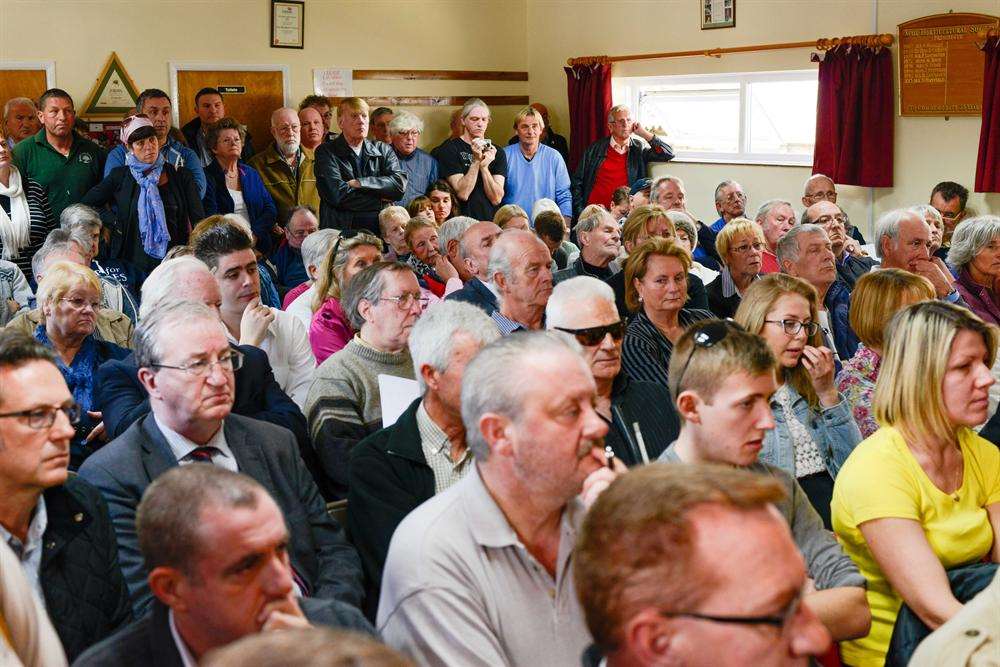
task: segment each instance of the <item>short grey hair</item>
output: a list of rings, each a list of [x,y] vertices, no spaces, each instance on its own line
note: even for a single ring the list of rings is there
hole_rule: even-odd
[[[167,303],[162,303],[140,319],[140,323],[133,335],[133,347],[136,366],[140,368],[151,368],[162,360],[163,350],[160,339],[164,330],[175,329],[180,322],[208,321],[224,330],[224,326],[217,313],[207,306],[199,302],[178,300]]]
[[[424,129],[424,122],[417,116],[409,111],[399,110],[394,116],[388,127],[390,135],[393,136],[406,132],[415,131],[423,133]]]
[[[895,243],[899,236],[899,229],[901,222],[912,217],[918,217],[921,222],[925,222],[923,215],[914,208],[909,207],[891,210],[879,217],[875,225],[874,232],[874,244],[876,255],[879,259],[883,259],[882,248],[882,242],[883,238],[891,240]]]
[[[497,413],[517,422],[525,409],[525,387],[534,381],[531,372],[535,361],[540,357],[550,358],[556,354],[570,352],[589,376],[590,370],[582,355],[582,348],[570,335],[556,331],[529,331],[503,337],[481,350],[465,368],[461,390],[461,412],[468,447],[479,462],[488,460],[490,453],[489,445],[479,428],[479,418],[488,413]]]
[[[197,464],[175,467],[160,475],[146,490],[138,506],[135,522],[140,550],[147,572],[159,567],[170,567],[180,571],[189,577],[197,578],[196,560],[206,539],[201,528],[201,517],[206,508],[233,509],[256,509],[261,498],[268,495],[263,486],[248,475],[230,471],[220,466]]]
[[[465,232],[472,226],[480,222],[473,218],[466,216],[456,216],[445,221],[438,230],[439,240],[439,247],[441,255],[447,256],[447,246],[452,241],[460,241]]]
[[[928,215],[932,216],[938,224],[943,225],[943,218],[938,210],[929,204],[921,204],[913,207],[925,220]]]
[[[611,221],[617,224],[606,209],[600,208],[599,210],[595,210],[585,217],[581,216],[575,228],[578,234],[581,232],[590,232],[596,229],[606,220]]]
[[[546,305],[545,313],[546,329],[552,329],[558,326],[564,326],[566,315],[578,306],[592,301],[603,300],[610,304],[611,308],[616,308],[614,291],[607,283],[591,276],[577,276],[559,283],[554,287]]]
[[[780,265],[787,261],[796,262],[799,258],[799,237],[803,235],[812,234],[821,234],[825,237],[827,236],[826,232],[822,226],[814,224],[802,224],[793,226],[777,244],[776,255]]]
[[[77,229],[84,229],[88,234],[102,229],[103,223],[97,211],[91,207],[81,203],[76,203],[67,207],[60,213],[60,228],[71,232]]]
[[[400,219],[404,224],[409,221],[410,216],[406,208],[397,205],[393,205],[385,208],[380,211],[378,217],[380,229],[389,222],[396,218]]]
[[[487,104],[481,98],[471,98],[464,103],[461,112],[461,116],[463,120],[469,115],[474,108],[481,107],[485,108],[490,116],[492,115]]]
[[[74,253],[85,254],[80,244],[73,236],[72,232],[62,229],[54,229],[48,235],[41,248],[32,256],[31,263],[32,272],[37,282],[40,276],[44,274],[44,269],[47,264],[49,256],[53,254]]]
[[[718,204],[721,200],[721,194],[724,188],[733,185],[740,185],[735,181],[727,179],[719,183],[715,189],[714,200]]]
[[[531,219],[532,223],[542,212],[549,211],[562,215],[561,210],[556,202],[549,198],[540,198],[533,203],[531,214]]]
[[[216,280],[206,264],[192,255],[173,258],[163,262],[156,267],[145,280],[142,285],[139,318],[143,319],[150,315],[153,311],[165,303],[186,300],[184,292],[189,282],[186,278],[199,273],[203,274],[212,280]]]
[[[812,207],[810,206],[804,209],[800,217],[800,222],[803,224],[813,223],[813,221],[808,214],[808,210]],[[828,202],[827,202],[837,207],[841,214],[848,218],[846,211],[838,204],[834,202]],[[849,218],[845,223],[845,231],[848,227],[849,223]]]
[[[692,252],[697,247],[698,241],[697,229],[695,224],[690,215],[684,212],[675,210],[668,210],[666,216],[673,224],[676,229],[681,229],[685,232],[691,243]]]
[[[30,107],[33,111],[37,113],[38,109],[34,100],[26,97],[17,97],[7,100],[3,109],[3,120],[6,121],[11,111],[15,106],[26,105]]]
[[[982,215],[962,222],[955,228],[951,240],[951,245],[948,255],[948,263],[957,268],[964,267],[973,261],[976,255],[986,246],[1000,238],[1000,217],[993,215]]]
[[[386,289],[386,275],[390,273],[407,271],[412,273],[412,268],[400,262],[393,262],[379,261],[363,269],[351,279],[343,289],[343,297],[342,302],[344,310],[352,327],[359,331],[366,322],[359,312],[358,307],[361,301],[365,300],[374,305],[378,303]]]
[[[685,190],[684,182],[681,178],[671,175],[665,175],[655,179],[652,183],[651,188],[651,193],[655,193],[663,182],[674,182],[681,190]]]
[[[622,111],[627,111],[631,116],[631,109],[626,105],[614,105],[609,110],[607,118],[607,121],[609,124],[614,122],[614,115]]]
[[[759,223],[767,217],[774,208],[780,205],[786,205],[792,208],[792,204],[788,201],[781,199],[772,199],[763,203],[758,209],[754,220]],[[793,217],[794,215],[794,208],[793,210]]]
[[[339,237],[340,232],[334,229],[327,228],[318,230],[304,239],[300,249],[304,265],[308,271],[308,266],[320,267],[324,257]]]
[[[492,246],[487,267],[487,280],[492,281],[497,272],[509,278],[512,272],[512,257],[510,251],[513,247],[517,238],[524,238],[526,242],[528,237],[522,237],[521,234],[530,234],[532,239],[537,243],[543,243],[540,239],[529,232],[518,230],[512,230],[500,235]]]
[[[445,372],[451,362],[451,358],[457,336],[464,335],[472,338],[482,348],[500,338],[499,331],[491,318],[486,315],[482,309],[467,303],[451,300],[447,300],[430,306],[417,321],[410,333],[408,344],[416,376],[422,394],[427,388],[420,370],[425,364],[440,372]]]

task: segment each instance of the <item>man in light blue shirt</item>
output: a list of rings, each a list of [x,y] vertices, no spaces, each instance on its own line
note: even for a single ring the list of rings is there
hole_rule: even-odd
[[[544,129],[544,122],[540,113],[532,107],[526,107],[516,115],[514,125],[519,141],[504,148],[507,160],[507,178],[503,204],[515,204],[530,212],[536,200],[544,198],[553,199],[557,204],[562,214],[568,218],[572,216],[572,203],[569,174],[562,156],[555,149],[541,144],[541,136]]]
[[[164,160],[178,169],[184,167],[190,170],[198,187],[200,197],[204,197],[206,189],[206,179],[203,166],[195,151],[189,148],[170,136],[171,122],[171,104],[169,96],[163,91],[158,89],[147,89],[142,92],[137,100],[136,111],[148,116],[153,125]],[[113,168],[125,165],[126,149],[124,145],[118,145],[110,151],[105,163],[104,175],[106,178]]]

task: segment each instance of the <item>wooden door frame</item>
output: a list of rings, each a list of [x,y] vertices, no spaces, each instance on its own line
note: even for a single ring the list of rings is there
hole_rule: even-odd
[[[0,70],[44,70],[46,73],[46,88],[52,88],[56,87],[55,60],[35,61],[12,61],[0,60]]]
[[[281,64],[244,64],[222,63],[188,62],[180,62],[170,61],[168,64],[173,123],[174,127],[180,127],[179,110],[178,71],[281,71],[283,80],[283,105],[287,106],[291,97],[290,65]]]

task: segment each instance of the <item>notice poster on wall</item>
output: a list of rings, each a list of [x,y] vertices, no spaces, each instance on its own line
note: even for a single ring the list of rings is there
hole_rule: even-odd
[[[314,86],[314,93],[328,97],[349,97],[353,95],[353,70],[340,68],[318,68],[313,70]]]

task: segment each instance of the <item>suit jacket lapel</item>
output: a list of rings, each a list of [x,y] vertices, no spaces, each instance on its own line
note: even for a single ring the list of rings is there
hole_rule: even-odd
[[[232,452],[240,471],[256,480],[265,486],[269,491],[275,488],[267,467],[264,462],[260,446],[246,437],[247,433],[236,421],[229,417],[224,423],[224,433],[227,444]]]
[[[183,667],[183,663],[169,626],[168,608],[162,603],[157,600],[153,604],[152,612],[149,622],[149,637],[153,660],[153,667]]]
[[[156,423],[152,413],[148,413],[143,419],[140,430],[143,435],[141,442],[141,456],[143,465],[149,480],[154,480],[167,471],[178,464],[165,438]]]

